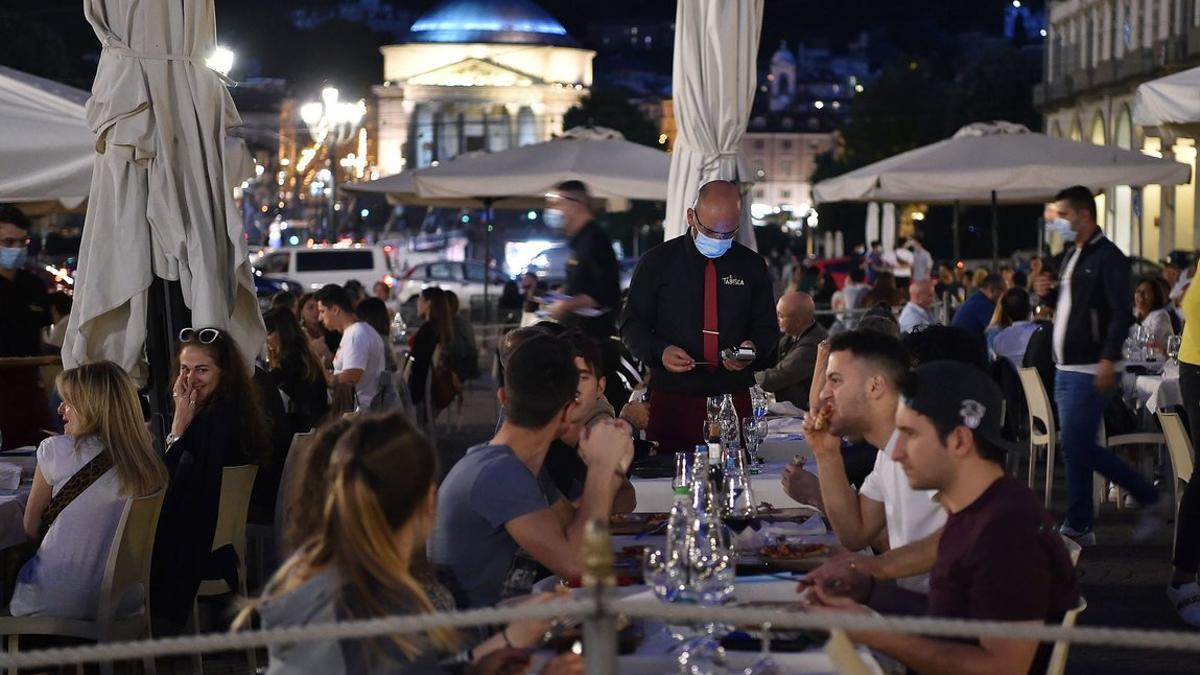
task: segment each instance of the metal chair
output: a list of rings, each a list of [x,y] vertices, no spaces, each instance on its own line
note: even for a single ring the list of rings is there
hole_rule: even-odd
[[[19,651],[19,637],[23,635],[62,636],[102,642],[134,640],[151,637],[149,599],[151,556],[165,489],[151,495],[128,500],[118,523],[108,555],[101,587],[97,618],[93,620],[65,619],[46,616],[0,616],[0,634],[7,637],[7,652],[12,653]],[[128,617],[117,617],[121,601],[140,584],[143,591],[142,611]],[[142,660],[146,673],[156,673],[153,657]],[[110,675],[114,670],[111,662],[100,663],[101,672]],[[8,670],[10,674],[15,675],[17,670]]]
[[[224,579],[202,580],[193,605],[193,620],[195,633],[199,634],[199,598],[238,593],[243,597],[247,597],[246,578],[246,528],[248,511],[254,482],[257,472],[257,465],[224,467],[222,476],[220,500],[212,548],[214,552],[226,546],[232,546],[237,558],[237,589],[232,589]],[[257,659],[253,648],[246,651],[252,673],[257,670]],[[203,658],[197,654],[193,660],[198,672],[203,673]]]

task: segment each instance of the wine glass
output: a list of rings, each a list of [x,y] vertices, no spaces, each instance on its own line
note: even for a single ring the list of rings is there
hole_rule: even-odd
[[[770,632],[773,625],[769,622],[763,622],[761,629],[761,649],[759,657],[755,662],[743,670],[743,675],[782,675],[782,671],[778,665],[771,656],[770,651],[771,636]]]
[[[750,459],[752,473],[757,462],[757,455],[758,447],[761,441],[758,437],[757,426],[760,419],[753,417],[749,417],[743,420],[742,427],[743,436],[745,440],[746,449]]]
[[[1168,337],[1166,347],[1168,357],[1172,363],[1178,366],[1179,362],[1178,357],[1181,346],[1181,336],[1177,335],[1172,335]]]

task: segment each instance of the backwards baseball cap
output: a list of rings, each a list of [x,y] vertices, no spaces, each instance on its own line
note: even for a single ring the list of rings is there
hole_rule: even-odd
[[[941,360],[922,365],[914,371],[904,391],[904,402],[909,408],[933,421],[937,426],[949,429],[963,426],[969,429],[978,440],[1009,452],[1024,453],[1025,447],[1005,440],[1002,435],[1004,400],[999,387],[983,372],[974,366],[956,361]]]

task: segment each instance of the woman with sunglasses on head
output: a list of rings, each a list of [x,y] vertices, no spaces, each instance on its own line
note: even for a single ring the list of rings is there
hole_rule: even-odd
[[[308,467],[324,474],[324,509],[291,526],[304,530],[303,543],[268,583],[265,594],[240,614],[234,627],[248,626],[251,614],[258,612],[266,629],[404,614],[428,613],[447,608],[430,595],[423,548],[435,524],[437,459],[433,449],[399,412],[346,423],[337,422],[317,435],[317,462]],[[435,629],[419,634],[386,636],[373,639],[309,642],[271,647],[269,673],[308,672],[333,673],[419,673],[466,672],[473,673],[520,672],[525,656],[504,647],[531,642],[507,635],[511,628],[469,650],[461,635],[450,629]],[[544,673],[583,673],[580,657],[569,655],[552,660]],[[320,466],[327,452],[328,466]]]
[[[65,619],[95,619],[109,550],[128,499],[150,495],[167,485],[167,469],[155,451],[144,421],[135,387],[125,372],[114,363],[102,361],[63,371],[56,380],[63,400],[57,409],[65,424],[65,434],[44,439],[37,451],[37,467],[24,515],[24,527],[31,541],[40,541],[36,555],[21,568],[9,609],[13,616],[42,615]],[[141,610],[142,597],[126,597],[117,612],[127,615]]]
[[[237,562],[225,553],[211,551],[216,524],[224,467],[262,463],[271,448],[262,405],[245,360],[230,335],[216,328],[185,328],[180,332],[177,356],[178,370],[173,389],[175,412],[164,458],[171,476],[159,522],[152,563],[151,598],[156,634],[179,632],[188,620],[201,579],[226,577]]]

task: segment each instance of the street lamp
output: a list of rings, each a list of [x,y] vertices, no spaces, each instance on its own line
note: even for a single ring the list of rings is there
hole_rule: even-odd
[[[325,87],[321,93],[321,100],[307,103],[300,107],[300,116],[308,128],[316,144],[326,144],[328,149],[330,174],[329,221],[330,227],[334,227],[336,220],[337,148],[339,144],[347,142],[352,138],[366,111],[365,101],[361,99],[356,102],[339,101],[339,91],[333,87]]]
[[[221,46],[217,46],[212,53],[206,60],[206,66],[224,76],[227,76],[232,69],[235,62],[235,53],[227,47]]]

